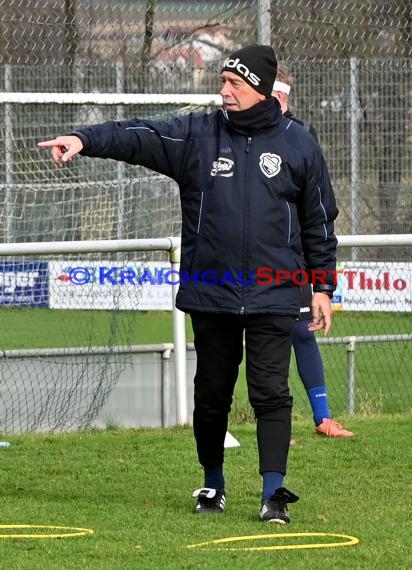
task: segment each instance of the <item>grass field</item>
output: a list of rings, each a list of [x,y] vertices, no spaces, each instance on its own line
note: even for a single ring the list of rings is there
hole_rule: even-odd
[[[357,386],[365,391],[359,414],[346,420],[357,435],[354,439],[333,441],[314,436],[309,407],[295,369],[291,366],[291,387],[295,396],[293,436],[297,443],[291,447],[286,486],[302,497],[291,509],[292,524],[285,528],[265,525],[256,520],[260,501],[260,478],[256,471],[257,459],[255,428],[246,401],[244,370],[242,366],[229,430],[241,442],[241,447],[227,450],[226,465],[228,508],[223,517],[194,516],[191,491],[203,483],[190,428],[88,431],[64,434],[1,436],[11,442],[11,448],[0,447],[1,506],[0,525],[35,525],[31,530],[0,529],[0,535],[20,532],[40,534],[57,532],[34,527],[40,525],[92,528],[92,536],[69,538],[0,538],[0,570],[64,570],[207,569],[226,568],[259,570],[274,567],[308,570],[322,568],[349,570],[377,568],[406,569],[412,565],[409,499],[411,493],[410,462],[411,415],[382,415],[382,411],[411,410],[411,352],[406,345],[382,345],[358,347]],[[98,312],[3,309],[0,313],[0,343],[3,349],[103,345],[112,337],[123,344],[172,342],[172,321],[169,313],[119,313],[113,323],[110,313]],[[188,550],[187,545],[228,537],[264,535],[262,539],[234,543],[231,547],[258,547],[340,541],[332,537],[275,539],[265,535],[284,533],[329,533],[355,536],[361,541],[357,546],[274,551],[219,550],[217,546]],[[410,333],[410,317],[405,315],[336,313],[332,335]],[[346,354],[344,347],[322,347],[333,412],[345,414]],[[186,335],[192,339],[189,321]]]
[[[226,467],[228,502],[227,512],[221,516],[195,516],[190,492],[202,484],[201,471],[197,464],[191,430],[187,428],[160,430],[112,430],[54,435],[29,435],[10,438],[11,448],[0,448],[1,497],[0,524],[54,525],[94,529],[93,536],[62,539],[0,539],[0,569],[11,570],[62,570],[209,569],[225,568],[263,570],[274,567],[306,570],[322,568],[336,568],[341,570],[404,569],[411,567],[411,537],[409,499],[411,495],[410,462],[410,417],[403,416],[356,418],[352,426],[358,435],[352,440],[329,440],[314,436],[309,421],[295,421],[293,434],[299,443],[291,447],[288,476],[285,484],[302,498],[291,509],[292,523],[286,527],[265,525],[257,520],[260,497],[260,477],[256,474],[257,457],[254,425],[235,426],[232,432],[241,442],[241,447],[227,450]],[[317,532],[343,534],[357,537],[361,542],[356,546],[306,550],[266,551],[219,550],[215,547],[187,550],[187,545],[226,537],[284,533]],[[337,541],[331,537],[308,539],[289,538],[286,542],[270,538],[231,545],[237,548]],[[57,532],[32,528],[26,532],[42,533]]]
[[[98,345],[106,345],[113,332],[113,324],[112,313],[108,311],[54,310],[42,308],[10,308],[2,307],[0,314],[0,341],[2,349],[57,347]],[[410,313],[335,312],[333,326],[330,336],[336,336],[412,333],[412,318]],[[116,316],[115,326],[118,332],[118,341],[140,344],[173,342],[172,317],[170,312],[140,312],[120,311]],[[186,331],[188,342],[193,339],[189,317],[186,319]]]

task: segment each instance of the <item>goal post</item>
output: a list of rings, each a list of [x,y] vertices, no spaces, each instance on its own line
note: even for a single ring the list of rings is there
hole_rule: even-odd
[[[27,255],[34,259],[33,248],[37,246],[38,260],[48,241],[54,243],[54,254],[59,260],[58,247],[71,260],[76,254],[70,254],[72,242],[84,242],[86,250],[92,242],[105,242],[106,249],[88,259],[92,265],[99,259],[121,259],[126,254],[125,245],[118,242],[116,251],[109,248],[110,240],[144,240],[148,244],[147,235],[157,240],[169,235],[173,241],[180,237],[181,221],[179,189],[173,180],[144,168],[109,160],[97,160],[86,157],[78,158],[62,169],[56,169],[48,152],[37,147],[37,142],[69,132],[78,126],[133,117],[162,120],[193,111],[208,111],[221,105],[221,96],[214,94],[192,94],[57,93],[11,92],[12,81],[7,81],[4,92],[0,93],[0,127],[4,134],[5,152],[0,154],[0,241],[14,247],[18,244],[25,244]],[[131,316],[127,323],[120,306],[114,306],[110,313],[110,346],[120,343],[129,343],[129,329],[135,327]],[[186,344],[179,341],[175,355],[176,377],[182,380],[179,390],[177,415],[179,423],[187,423],[187,404],[183,390],[186,360],[180,350]],[[137,271],[145,262],[161,263],[164,259],[177,265],[179,256],[178,249],[170,248],[169,241],[161,252],[147,247],[132,264]],[[34,273],[24,261],[19,269],[18,263],[23,259],[16,254],[6,258],[21,275]],[[174,334],[179,340],[185,332],[183,315],[173,311]],[[139,292],[135,289],[133,298],[124,302],[135,310],[140,304]],[[5,264],[2,279],[9,279],[11,272]],[[97,310],[105,306],[101,297]],[[173,300],[176,293],[176,286],[172,288]]]
[[[17,92],[5,91],[0,94],[0,127],[4,134],[4,154],[0,153],[0,207],[0,240],[10,243],[29,240],[40,241],[75,241],[114,239],[176,236],[180,234],[180,205],[177,185],[171,179],[142,167],[109,160],[97,160],[86,157],[77,158],[63,169],[56,169],[48,152],[37,147],[37,142],[73,131],[77,127],[112,120],[120,120],[133,117],[162,120],[191,112],[215,110],[221,103],[221,96],[214,94],[190,94],[53,93]]]
[[[141,105],[152,106],[162,105],[204,107],[217,107],[221,105],[222,100],[220,95],[214,94],[202,94],[190,93],[186,94],[130,93],[100,93],[96,92],[86,93],[73,93],[53,92],[49,93],[21,92],[6,92],[0,92],[0,104],[47,104],[70,105]]]

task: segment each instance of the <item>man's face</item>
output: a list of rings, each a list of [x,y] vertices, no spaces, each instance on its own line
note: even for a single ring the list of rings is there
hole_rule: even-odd
[[[247,109],[253,106],[259,102],[265,100],[265,96],[262,94],[256,91],[245,81],[238,76],[238,75],[228,71],[223,71],[221,75],[221,88],[220,93],[223,99],[223,109],[230,111],[238,111]]]

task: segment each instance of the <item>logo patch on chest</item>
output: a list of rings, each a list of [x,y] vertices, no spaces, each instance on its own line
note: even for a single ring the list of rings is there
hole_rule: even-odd
[[[234,161],[230,159],[222,157],[219,157],[217,161],[213,161],[211,173],[211,177],[212,176],[233,177],[233,173]]]
[[[266,177],[271,178],[275,176],[280,172],[282,161],[281,157],[279,155],[272,153],[261,153],[259,161],[259,165],[263,173]]]

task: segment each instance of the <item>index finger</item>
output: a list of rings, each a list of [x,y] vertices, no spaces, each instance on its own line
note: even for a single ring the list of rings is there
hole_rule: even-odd
[[[58,142],[58,139],[53,139],[51,140],[39,142],[36,144],[40,147],[49,147],[58,146],[62,146],[62,144]]]

